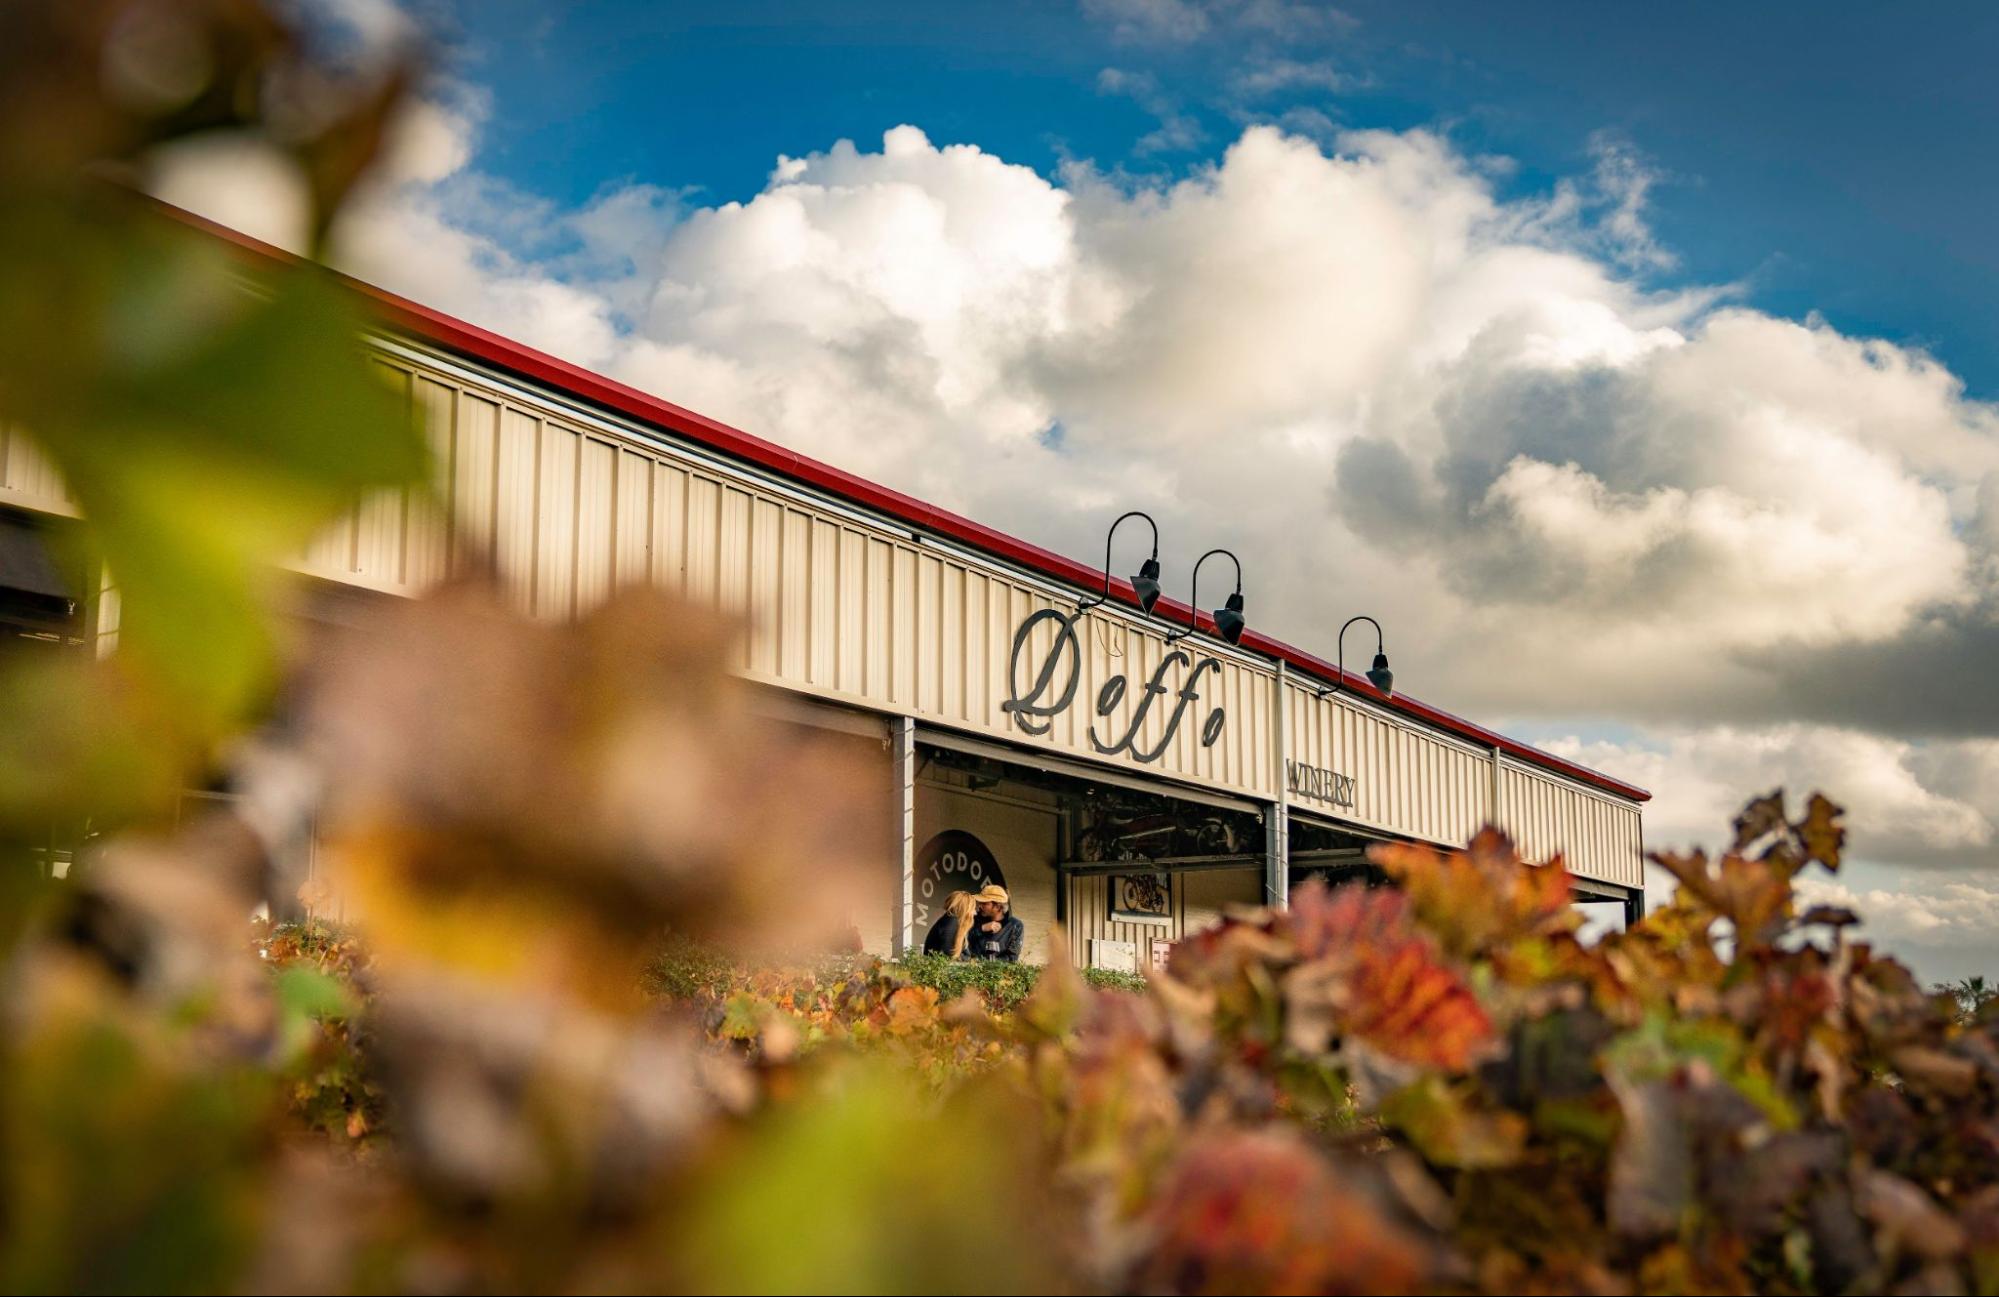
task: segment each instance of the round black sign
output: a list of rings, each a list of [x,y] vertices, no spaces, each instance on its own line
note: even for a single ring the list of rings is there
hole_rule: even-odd
[[[989,884],[1006,886],[1003,872],[989,848],[972,833],[953,829],[939,833],[924,844],[915,859],[913,931],[919,943],[942,913],[952,891],[977,892]]]

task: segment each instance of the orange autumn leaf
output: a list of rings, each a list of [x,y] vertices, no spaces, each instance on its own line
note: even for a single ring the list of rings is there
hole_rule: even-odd
[[[1471,959],[1526,937],[1573,930],[1580,921],[1571,903],[1571,879],[1560,855],[1541,866],[1523,861],[1509,837],[1489,826],[1478,833],[1464,851],[1443,851],[1419,844],[1381,844],[1370,849],[1370,858],[1410,895],[1418,921],[1455,957]]]
[[[1444,958],[1435,942],[1416,925],[1411,899],[1404,892],[1348,887],[1333,891],[1308,885],[1297,892],[1282,925],[1292,934],[1299,962],[1282,979],[1286,1008],[1286,1037],[1293,1048],[1309,1053],[1322,1051],[1342,1037],[1353,1037],[1388,1058],[1411,1064],[1463,1070],[1494,1041],[1494,1024],[1463,977]]]
[[[1137,1291],[1195,1293],[1394,1293],[1420,1290],[1433,1263],[1423,1246],[1336,1166],[1296,1137],[1279,1130],[1216,1132],[1189,1145],[1169,1171],[1147,1215],[1155,1243],[1133,1277]]]
[[[1732,851],[1712,863],[1703,851],[1689,854],[1655,853],[1649,858],[1672,875],[1689,898],[1731,924],[1738,940],[1749,946],[1767,945],[1780,935],[1793,913],[1792,866],[1787,859],[1767,857],[1752,859]]]

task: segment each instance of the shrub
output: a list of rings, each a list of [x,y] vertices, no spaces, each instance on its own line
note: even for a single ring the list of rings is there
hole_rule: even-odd
[[[986,1008],[995,1013],[1010,1013],[1031,995],[1043,972],[1041,965],[995,961],[955,960],[943,955],[913,954],[890,960],[845,954],[762,959],[754,970],[712,947],[677,936],[667,939],[645,965],[640,982],[648,993],[674,1001],[720,1000],[749,988],[760,972],[784,982],[812,981],[834,983],[855,978],[877,977],[934,990],[940,1002],[950,1002],[971,991],[979,993]],[[1097,989],[1139,993],[1147,988],[1142,975],[1093,968],[1080,971],[1085,983]]]
[[[310,1128],[345,1141],[365,1141],[380,1132],[385,1114],[382,1092],[371,1072],[360,1025],[366,1009],[366,950],[352,934],[320,920],[275,925],[257,946],[271,973],[284,1023],[282,1052],[288,1059],[282,1070],[289,1113]]]
[[[667,937],[641,971],[641,986],[650,994],[673,1000],[693,1000],[726,995],[742,976],[741,971],[726,955],[712,947],[676,935]]]
[[[889,965],[918,985],[934,989],[942,1000],[951,1001],[969,991],[979,992],[989,1010],[1001,1013],[1011,1012],[1032,993],[1041,971],[1038,965],[981,960],[955,960],[943,955],[905,955]]]

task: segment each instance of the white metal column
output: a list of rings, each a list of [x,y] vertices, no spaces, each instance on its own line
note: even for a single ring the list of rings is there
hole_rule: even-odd
[[[1266,834],[1264,870],[1264,899],[1266,905],[1281,907],[1288,905],[1289,848],[1288,843],[1288,782],[1286,778],[1288,692],[1285,662],[1279,659],[1275,673],[1274,746],[1273,754],[1276,797],[1264,810]]]
[[[900,865],[894,897],[891,925],[891,946],[897,956],[911,950],[913,942],[911,930],[914,912],[915,865],[914,854],[916,763],[915,722],[910,716],[897,716],[890,721],[889,738],[893,756],[894,812],[896,817]]]
[[[1491,749],[1490,792],[1490,809],[1488,823],[1495,828],[1505,829],[1502,801],[1503,777],[1503,758],[1501,748],[1495,743]]]

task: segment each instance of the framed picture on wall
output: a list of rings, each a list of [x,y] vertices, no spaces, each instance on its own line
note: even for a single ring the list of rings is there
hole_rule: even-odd
[[[1111,875],[1108,880],[1109,916],[1113,921],[1171,926],[1171,876],[1162,872]]]

